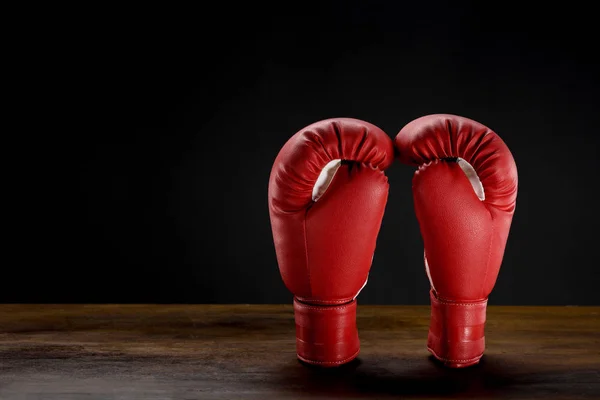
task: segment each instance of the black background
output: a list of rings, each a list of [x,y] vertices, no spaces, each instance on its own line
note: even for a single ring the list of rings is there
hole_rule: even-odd
[[[480,2],[469,4],[341,1],[337,2],[217,3],[195,10],[155,8],[75,10],[74,18],[64,16],[34,35],[28,108],[21,135],[29,142],[27,159],[12,168],[27,173],[16,191],[18,226],[11,232],[16,258],[6,256],[0,302],[291,303],[291,296],[279,276],[271,234],[267,204],[268,174],[278,150],[293,133],[316,120],[342,116],[364,119],[382,128],[392,137],[410,120],[429,113],[452,113],[478,120],[496,131],[508,144],[517,162],[520,186],[515,217],[497,284],[489,299],[491,304],[598,305],[598,218],[597,210],[599,64],[591,10],[573,3],[555,8]],[[422,263],[422,244],[412,205],[411,186],[412,168],[396,163],[389,170],[390,194],[367,287],[358,296],[362,304],[428,304],[428,284]],[[34,120],[44,126],[34,147],[27,126]]]

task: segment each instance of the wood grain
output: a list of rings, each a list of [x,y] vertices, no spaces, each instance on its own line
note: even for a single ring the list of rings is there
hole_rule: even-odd
[[[358,359],[343,367],[325,370],[301,364],[295,357],[294,323],[291,305],[16,305],[0,304],[0,400],[25,399],[63,400],[80,399],[262,399],[397,398],[434,399],[462,398],[559,399],[600,399],[600,307],[511,307],[489,306],[486,333],[487,347],[485,355],[478,366],[462,370],[447,370],[431,358],[425,348],[429,316],[429,306],[359,306],[358,322],[362,350]]]

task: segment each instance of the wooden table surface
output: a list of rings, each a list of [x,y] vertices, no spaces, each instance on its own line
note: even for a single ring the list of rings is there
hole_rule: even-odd
[[[487,348],[481,364],[467,369],[451,370],[443,367],[430,357],[425,347],[428,324],[429,306],[359,306],[357,319],[361,341],[361,352],[357,360],[340,368],[324,369],[307,366],[296,360],[292,305],[16,305],[0,304],[0,400],[25,399],[63,400],[82,399],[254,399],[405,398],[430,399],[503,397],[513,399],[600,399],[600,307],[516,307],[488,306]]]

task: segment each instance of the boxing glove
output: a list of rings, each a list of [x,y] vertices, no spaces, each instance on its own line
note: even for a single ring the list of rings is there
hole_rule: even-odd
[[[455,368],[465,367],[479,363],[485,348],[485,328],[487,299],[495,284],[502,261],[516,203],[518,179],[516,165],[508,147],[498,135],[485,126],[475,121],[455,115],[437,114],[418,118],[401,129],[394,141],[400,161],[418,166],[412,181],[414,206],[424,246],[424,265],[430,284],[431,315],[427,346],[429,351],[447,366]]]
[[[276,257],[283,282],[294,296],[293,302],[296,331],[296,348],[298,358],[307,363],[328,367],[344,364],[355,358],[359,351],[359,339],[356,324],[357,295],[366,284],[388,195],[388,181],[383,171],[395,160],[392,139],[375,125],[356,119],[339,118],[320,121],[306,127],[293,135],[281,149],[272,166],[268,190],[268,204]]]

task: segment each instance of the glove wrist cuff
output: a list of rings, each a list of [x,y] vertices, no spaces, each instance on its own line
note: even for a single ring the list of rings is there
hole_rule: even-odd
[[[359,341],[356,323],[356,314],[357,304],[356,300],[340,305],[315,305],[302,302],[294,297],[294,311],[296,330],[297,355],[299,359],[307,363],[329,367],[340,365],[351,361],[359,354]]]
[[[437,297],[435,292],[431,289],[430,293],[431,305],[431,316],[427,347],[430,352],[447,366],[454,368],[459,368],[477,364],[482,356],[485,348],[485,339],[484,330],[486,319],[487,298],[483,300],[464,302],[443,300]]]

